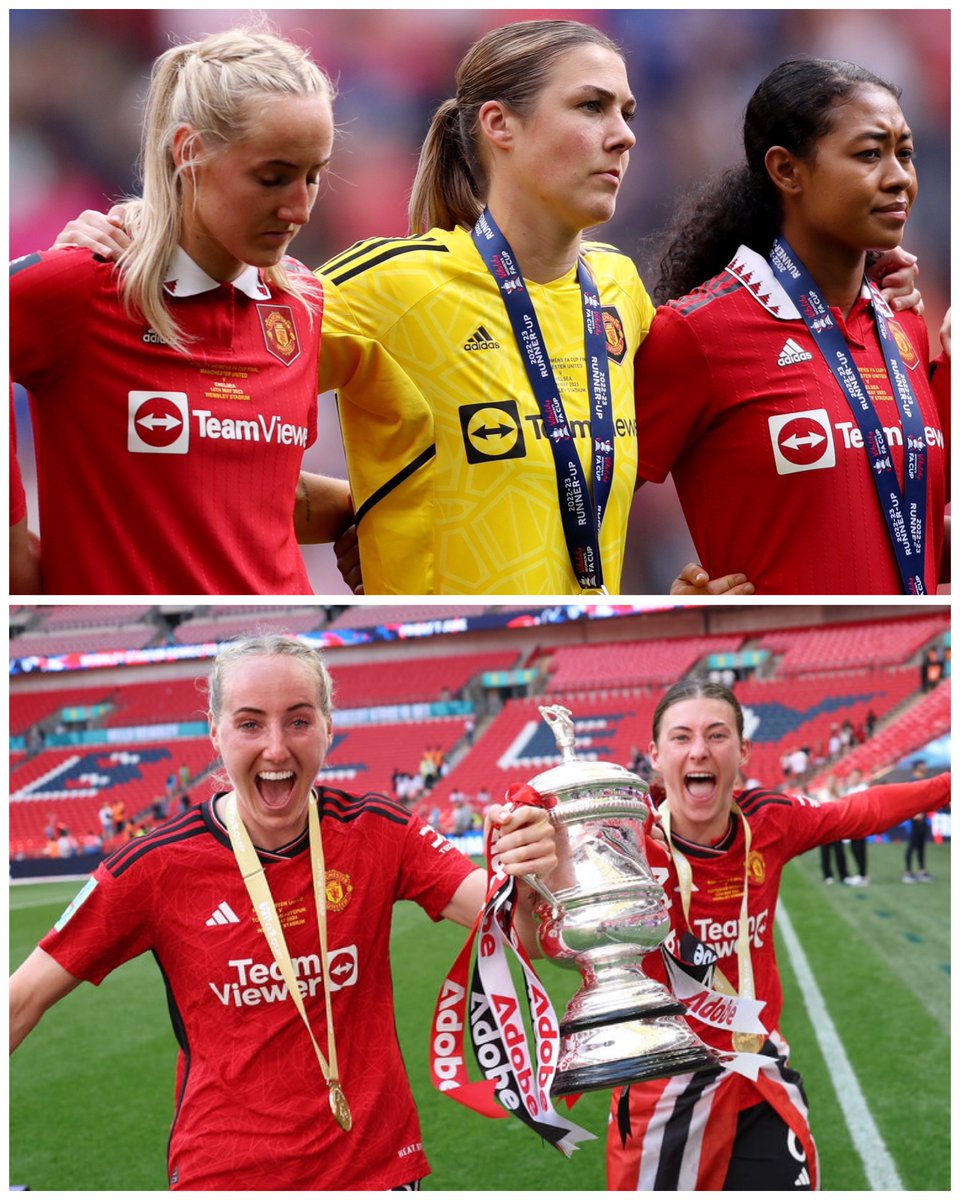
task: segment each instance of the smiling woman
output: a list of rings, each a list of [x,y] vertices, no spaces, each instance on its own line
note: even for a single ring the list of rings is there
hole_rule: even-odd
[[[10,981],[11,1046],[16,1048],[49,1007],[84,980],[98,983],[119,964],[150,950],[162,972],[179,1049],[174,1119],[168,1147],[168,1173],[171,1189],[284,1191],[407,1190],[429,1172],[417,1115],[397,1039],[390,965],[390,922],[396,901],[413,900],[432,918],[472,926],[486,894],[486,875],[432,828],[401,805],[379,794],[357,796],[316,784],[331,738],[331,681],[315,650],[289,636],[244,637],[221,651],[208,678],[211,734],[227,775],[227,789],[129,843],[102,863],[56,926],[16,971]],[[544,808],[491,806],[496,854],[508,875],[547,874],[556,864],[554,832]],[[517,930],[531,952],[535,938],[531,889],[522,880]]]
[[[742,709],[734,694],[722,685],[695,678],[679,682],[664,695],[655,711],[650,756],[666,792],[658,811],[658,827],[645,843],[651,867],[663,881],[671,908],[671,930],[663,957],[649,956],[643,970],[667,983],[691,1005],[687,1017],[696,1033],[722,1054],[721,1065],[709,1071],[629,1086],[613,1093],[607,1148],[608,1187],[617,1190],[809,1190],[819,1187],[819,1168],[801,1077],[789,1064],[790,1049],[779,1029],[783,997],[775,956],[773,929],[782,870],[790,859],[820,845],[885,831],[919,811],[929,811],[950,802],[950,774],[927,781],[869,788],[822,806],[807,797],[756,788],[737,791],[738,774],[749,756]]]

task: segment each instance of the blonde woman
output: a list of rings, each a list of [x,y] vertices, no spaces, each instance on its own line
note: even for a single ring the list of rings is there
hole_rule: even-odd
[[[82,249],[31,254],[11,265],[11,376],[31,393],[37,461],[44,590],[53,593],[310,593],[292,516],[303,450],[316,437],[316,382],[323,298],[314,278],[285,252],[310,215],[334,139],[331,82],[303,49],[269,33],[234,30],[170,49],[157,59],[152,73],[143,134],[143,195],[126,217],[133,236],[115,267]],[[345,484],[321,480],[328,524],[313,540],[336,537],[350,510]]]
[[[97,983],[124,961],[150,950],[161,968],[179,1049],[175,1112],[168,1145],[170,1188],[192,1190],[327,1191],[413,1189],[429,1168],[396,1033],[389,955],[392,910],[398,900],[414,901],[432,917],[471,926],[485,899],[486,875],[439,834],[395,801],[376,794],[357,796],[315,784],[332,738],[332,684],[320,655],[295,639],[275,635],[242,639],[222,650],[208,678],[211,737],[227,776],[222,790],[106,859],[59,922],[10,980],[11,1046],[19,1045],[48,1008],[84,980]],[[552,826],[542,808],[521,807],[509,814],[495,804],[488,817],[499,829],[495,852],[509,875],[547,874],[556,863]],[[526,903],[517,927],[532,951],[535,921]]]

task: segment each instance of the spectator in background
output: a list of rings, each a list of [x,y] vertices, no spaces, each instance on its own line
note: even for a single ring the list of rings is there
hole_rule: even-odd
[[[921,667],[921,690],[925,693],[936,687],[940,682],[944,673],[944,660],[937,647],[930,647],[927,651]]]
[[[124,833],[126,826],[126,810],[124,801],[118,799],[113,802],[111,806],[111,812],[113,824],[113,832],[114,836],[119,836]]]
[[[906,884],[933,882],[933,877],[926,869],[926,847],[929,830],[929,820],[927,812],[921,812],[910,818],[908,841],[905,853],[905,866],[902,882]],[[911,779],[919,781],[927,777],[927,766],[925,760],[917,760],[912,766]],[[914,857],[919,870],[912,870]]]
[[[464,794],[458,791],[451,795],[453,806],[453,820],[452,831],[454,835],[461,836],[469,832],[473,824],[473,814]]]
[[[109,802],[105,800],[98,811],[98,815],[101,827],[101,835],[104,841],[115,833],[115,822],[112,808]]]
[[[857,870],[853,875],[843,880],[847,885],[857,887],[868,886],[869,878],[867,870],[867,846],[865,837],[849,838],[848,843],[856,865]],[[847,796],[867,790],[868,784],[862,780],[862,772],[856,767],[847,778],[843,794]]]
[[[843,840],[820,845],[820,854],[823,882],[828,885],[833,885],[838,878],[843,884],[849,884],[851,879],[848,873],[847,863]],[[821,801],[832,802],[839,800],[841,795],[839,783],[835,777],[831,776],[827,782],[825,792],[821,797]],[[835,874],[833,868],[835,862],[837,870]]]

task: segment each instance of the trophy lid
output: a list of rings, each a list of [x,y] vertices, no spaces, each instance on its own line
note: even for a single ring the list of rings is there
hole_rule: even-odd
[[[562,761],[529,780],[529,785],[542,794],[555,794],[579,787],[600,787],[604,786],[626,788],[646,794],[650,790],[644,780],[618,763],[576,758],[574,724],[571,711],[560,705],[539,706],[539,711],[553,730]]]

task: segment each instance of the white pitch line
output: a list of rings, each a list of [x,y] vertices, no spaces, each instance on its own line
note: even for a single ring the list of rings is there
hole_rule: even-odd
[[[777,927],[804,997],[805,1005],[855,1147],[862,1161],[871,1190],[901,1191],[903,1187],[895,1165],[871,1114],[862,1091],[799,940],[792,926],[784,905],[780,899],[777,910]]]

